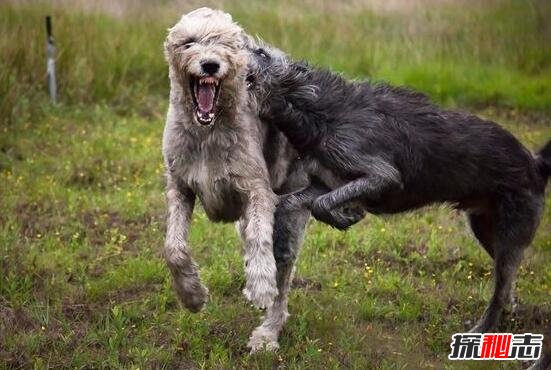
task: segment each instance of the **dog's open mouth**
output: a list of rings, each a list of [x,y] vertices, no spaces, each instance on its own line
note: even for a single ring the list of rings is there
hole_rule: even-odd
[[[248,89],[252,88],[255,85],[256,81],[256,77],[253,73],[249,73],[246,78],[246,85]]]
[[[190,80],[190,87],[196,112],[196,116],[199,123],[203,125],[210,125],[214,120],[216,113],[216,105],[218,98],[221,81],[213,77],[192,77]]]

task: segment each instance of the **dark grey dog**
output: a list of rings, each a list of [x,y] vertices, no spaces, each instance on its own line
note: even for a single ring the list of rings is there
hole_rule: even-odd
[[[497,324],[504,305],[508,301],[524,249],[532,241],[543,210],[545,185],[551,173],[551,141],[534,157],[514,136],[496,124],[466,113],[446,110],[431,104],[424,95],[406,89],[365,82],[349,82],[338,74],[315,68],[305,63],[291,61],[277,50],[258,48],[253,51],[255,63],[248,78],[250,87],[258,99],[261,119],[279,128],[299,153],[312,185],[280,200],[277,213],[284,214],[302,208],[309,208],[315,218],[340,229],[345,229],[360,220],[366,212],[377,214],[393,214],[437,203],[447,203],[466,212],[474,235],[494,261],[495,290],[489,306],[472,331],[487,332]],[[280,226],[273,238],[277,265],[294,258],[294,252],[286,249],[284,226]],[[342,207],[349,207],[348,212],[341,212]]]

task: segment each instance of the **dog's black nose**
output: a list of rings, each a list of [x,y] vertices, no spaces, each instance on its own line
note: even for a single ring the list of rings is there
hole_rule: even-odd
[[[210,75],[214,74],[218,71],[220,66],[219,63],[218,63],[214,61],[205,61],[201,63],[202,70],[207,74],[211,74]]]

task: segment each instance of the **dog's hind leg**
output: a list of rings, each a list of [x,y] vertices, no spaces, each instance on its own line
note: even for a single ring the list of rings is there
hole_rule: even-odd
[[[289,315],[287,307],[289,294],[295,262],[303,240],[304,230],[309,217],[309,211],[304,207],[298,207],[293,209],[286,207],[278,207],[275,214],[274,231],[274,255],[276,260],[277,270],[277,280],[278,294],[272,306],[268,309],[261,325],[254,330],[249,340],[248,345],[252,352],[264,349],[269,350],[275,350],[279,347],[278,340],[279,334]]]
[[[502,199],[496,207],[494,243],[493,253],[494,257],[494,292],[490,303],[483,316],[470,332],[484,333],[496,327],[504,307],[508,300],[522,259],[524,249],[529,245],[532,240],[540,219],[543,203],[542,198],[534,196],[511,196],[506,199]]]
[[[551,354],[543,354],[541,358],[529,368],[526,370],[547,370],[551,369]]]
[[[541,355],[540,359],[535,362],[528,370],[547,370],[551,369],[551,327],[549,327],[544,334],[543,352]]]
[[[279,196],[278,209],[281,211],[285,210],[289,212],[304,208],[309,209],[314,201],[321,196],[330,192],[332,190],[316,180],[306,187],[300,190],[287,194]]]
[[[551,369],[551,327],[547,327],[544,333],[543,342],[543,352],[538,360],[531,366],[527,370],[547,370]]]
[[[377,200],[385,192],[402,187],[399,171],[391,165],[383,161],[375,161],[368,166],[373,167],[373,171],[332,191],[321,196],[313,202],[311,210],[314,217],[319,220],[339,229],[345,229],[349,227],[360,220],[364,216],[360,213],[351,217],[346,217],[346,214],[333,211],[344,205],[355,201],[364,199],[369,200]]]
[[[279,347],[278,336],[289,315],[287,308],[288,299],[294,266],[303,238],[307,222],[310,214],[309,207],[314,198],[331,190],[320,184],[312,184],[302,189],[279,197],[279,202],[274,217],[273,250],[277,268],[276,276],[278,292],[273,305],[268,308],[262,324],[253,331],[247,346],[254,352],[264,349],[275,350]]]
[[[470,331],[474,333],[485,333],[496,327],[501,316],[504,306],[507,302],[515,279],[518,268],[522,259],[523,249],[523,245],[515,245],[511,244],[507,245],[502,244],[501,249],[496,252],[494,264],[494,292],[490,303],[483,316],[472,330]]]
[[[482,212],[469,212],[468,216],[469,224],[474,235],[479,242],[479,243],[486,251],[493,260],[494,256],[495,230],[495,220],[489,209]],[[511,289],[509,293],[508,302],[511,306],[511,310],[514,314],[518,308],[517,302],[515,296],[515,283],[513,282]]]
[[[495,227],[494,222],[494,218],[489,211],[482,213],[468,213],[468,218],[470,227],[474,235],[479,242],[482,247],[486,250],[490,257],[494,258]]]

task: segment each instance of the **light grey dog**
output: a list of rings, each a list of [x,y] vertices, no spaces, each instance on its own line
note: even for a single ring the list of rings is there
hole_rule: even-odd
[[[244,46],[250,39],[228,14],[202,7],[186,15],[169,31],[164,47],[169,66],[170,100],[163,140],[163,152],[166,171],[168,212],[165,257],[173,278],[175,290],[182,304],[193,312],[199,311],[208,300],[208,290],[201,282],[187,241],[189,227],[196,197],[200,200],[209,219],[216,222],[236,222],[245,246],[244,254],[246,281],[244,294],[255,306],[268,308],[264,322],[252,335],[249,344],[253,350],[277,346],[277,334],[272,327],[276,326],[278,332],[286,318],[286,300],[290,270],[280,269],[277,276],[272,244],[273,224],[277,198],[275,192],[286,193],[304,186],[305,178],[298,169],[293,170],[291,164],[296,154],[282,134],[261,123],[248,95],[246,78],[249,53]],[[295,214],[298,234],[289,234],[289,242],[299,243],[309,214],[302,211]]]

